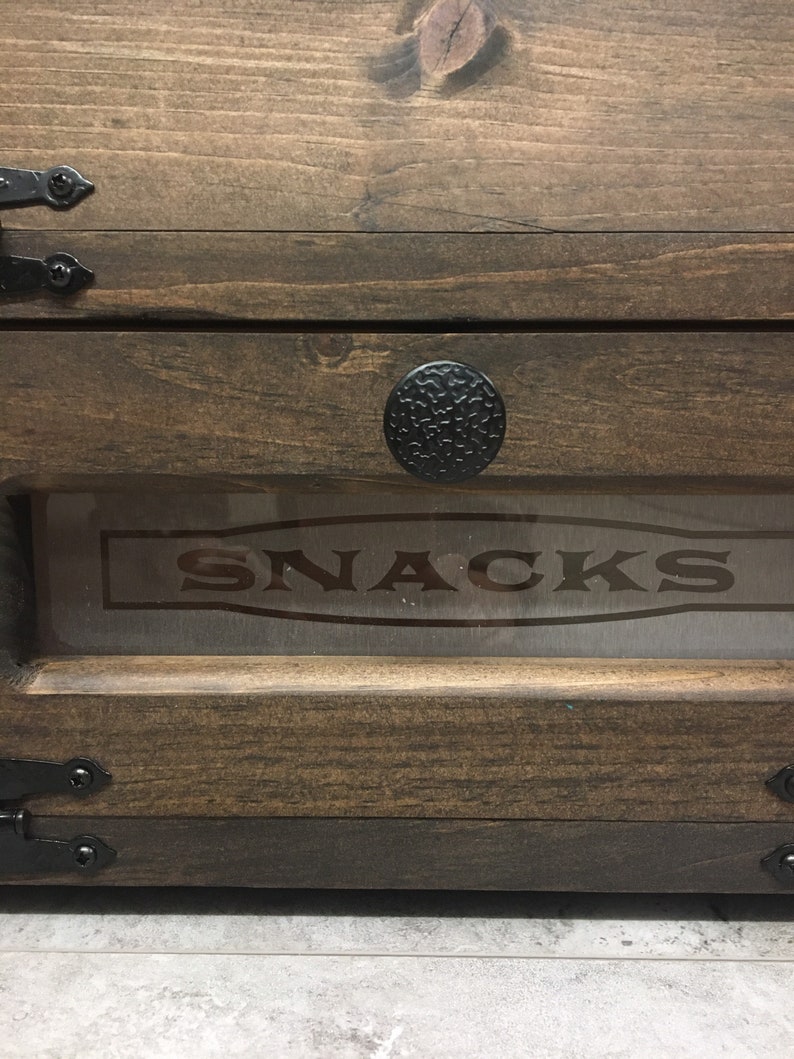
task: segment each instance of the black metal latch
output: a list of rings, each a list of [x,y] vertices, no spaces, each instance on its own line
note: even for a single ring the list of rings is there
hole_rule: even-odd
[[[65,764],[40,760],[0,759],[0,832],[0,876],[66,872],[93,873],[115,861],[117,853],[100,839],[91,835],[79,835],[69,840],[29,837],[28,831],[32,818],[30,812],[23,808],[5,806],[6,802],[37,794],[67,793],[77,797],[85,797],[106,786],[112,777],[94,761],[87,758],[75,758]]]
[[[71,208],[93,191],[94,185],[70,166],[60,165],[45,171],[26,170],[0,167],[0,209],[24,207],[39,204],[45,204],[56,210]],[[83,288],[93,277],[93,272],[78,262],[72,255],[60,252],[43,259],[13,256],[0,256],[0,293],[24,293],[43,289],[59,295],[71,295]]]

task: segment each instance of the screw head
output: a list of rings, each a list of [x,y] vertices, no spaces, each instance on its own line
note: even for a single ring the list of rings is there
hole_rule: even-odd
[[[74,188],[74,181],[72,177],[61,171],[56,171],[50,177],[48,181],[48,189],[52,195],[58,198],[67,198]]]
[[[87,769],[83,767],[75,767],[70,772],[68,778],[70,786],[76,790],[84,790],[92,785],[94,778],[93,774]]]
[[[782,859],[781,863],[782,867],[794,874],[794,853],[787,853]]]
[[[87,868],[96,863],[98,854],[95,847],[87,844],[81,844],[73,851],[73,860],[82,868]]]
[[[68,287],[73,275],[73,271],[71,267],[62,262],[56,261],[48,266],[48,279],[51,286],[55,288],[62,289]]]

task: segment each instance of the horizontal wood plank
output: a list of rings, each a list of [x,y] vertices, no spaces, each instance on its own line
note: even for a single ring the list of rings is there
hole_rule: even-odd
[[[380,0],[243,0],[209,7],[199,0],[140,0],[133,11],[107,0],[37,0],[32,4],[4,4],[0,64],[6,72],[0,126],[4,165],[43,168],[58,163],[72,164],[97,185],[96,194],[62,218],[63,228],[372,231],[609,230],[791,230],[794,157],[791,146],[792,83],[790,66],[794,16],[789,0],[641,0],[617,9],[611,1],[477,0],[474,4]],[[43,208],[8,218],[8,227],[53,227],[51,211]]]
[[[259,820],[127,820],[85,816],[69,819],[35,817],[30,832],[41,837],[71,838],[80,833],[96,834],[118,851],[118,860],[97,875],[34,875],[2,878],[6,884],[247,886],[306,888],[526,890],[558,891],[790,893],[759,862],[773,850],[794,840],[794,825],[578,823],[463,821]]]
[[[489,321],[521,322],[786,320],[794,317],[791,281],[794,241],[789,235],[713,235],[389,234],[195,233],[53,232],[5,231],[0,241],[2,254],[45,258],[56,249],[73,254],[96,274],[94,282],[77,296],[5,295],[0,300],[0,321],[112,321],[121,327],[146,321],[352,322]]]
[[[723,701],[732,696],[746,703],[794,701],[794,662],[726,660],[702,661],[615,659],[485,658],[456,658],[269,656],[147,656],[70,657],[39,659],[28,669],[23,691],[28,695],[148,695],[315,694],[323,696],[362,693],[410,699],[425,693],[447,697],[501,696],[511,698],[616,701]]]
[[[617,702],[582,695],[572,681],[570,698],[518,690],[449,695],[427,690],[351,693],[329,686],[325,693],[290,690],[256,695],[239,693],[135,695],[6,695],[0,704],[0,756],[67,760],[82,755],[94,758],[113,775],[113,784],[91,797],[91,812],[98,817],[371,817],[586,820],[789,821],[794,829],[794,807],[769,791],[764,782],[794,760],[794,728],[790,700],[743,701],[741,694],[718,701],[681,698],[680,688],[672,701],[645,701],[641,692]],[[36,814],[71,817],[77,808],[70,797],[50,796],[28,800]]]
[[[65,486],[75,476],[104,475],[122,488],[141,487],[141,476],[169,476],[272,486],[284,480],[307,491],[322,476],[375,488],[419,485],[400,469],[389,453],[382,434],[383,407],[393,386],[408,370],[432,360],[464,361],[484,371],[501,391],[507,408],[507,435],[497,460],[465,489],[525,487],[544,477],[589,483],[607,477],[616,482],[660,478],[753,479],[773,488],[794,478],[794,382],[788,366],[793,340],[789,333],[433,334],[268,333],[260,334],[50,332],[8,331],[0,347],[0,482],[7,491]]]

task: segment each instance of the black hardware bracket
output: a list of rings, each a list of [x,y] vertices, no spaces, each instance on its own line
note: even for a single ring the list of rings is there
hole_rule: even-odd
[[[89,835],[78,836],[68,841],[62,840],[28,837],[27,832],[32,815],[25,809],[0,811],[0,876],[20,874],[56,873],[75,872],[88,874],[97,871],[113,862],[117,854],[99,838]]]
[[[37,204],[45,204],[54,209],[61,210],[71,208],[94,190],[95,185],[70,166],[60,165],[44,171],[40,171],[0,167],[0,209],[25,207]]]
[[[91,759],[78,757],[64,764],[44,760],[0,759],[0,802],[15,801],[32,795],[67,793],[78,796],[85,796],[104,788],[111,780],[112,776]]]
[[[788,765],[782,769],[774,776],[767,780],[766,784],[769,789],[776,794],[783,800],[790,803],[794,803],[794,765]]]
[[[762,859],[761,864],[768,871],[783,885],[790,888],[794,888],[794,842],[779,847],[774,851]]]
[[[2,806],[0,810],[0,876],[71,872],[91,874],[111,864],[116,859],[117,853],[101,839],[91,835],[80,835],[68,840],[32,837],[28,833],[33,818],[26,808]],[[85,797],[105,787],[111,780],[110,774],[89,758],[78,757],[64,763],[39,760],[0,759],[0,802],[12,801],[32,795],[66,793],[76,797]]]
[[[94,274],[69,253],[58,252],[45,259],[41,259],[13,256],[0,256],[0,294],[11,293],[25,293],[43,289],[59,295],[71,295],[76,293],[93,279]]]
[[[45,204],[56,210],[71,208],[94,190],[94,185],[70,166],[60,165],[43,171],[0,167],[0,209],[19,208],[39,204]],[[93,272],[85,267],[71,254],[60,252],[43,259],[12,256],[0,256],[0,294],[25,293],[43,289],[58,295],[73,295],[93,279]]]

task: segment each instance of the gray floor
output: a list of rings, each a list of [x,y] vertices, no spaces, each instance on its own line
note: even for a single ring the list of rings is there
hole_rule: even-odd
[[[771,897],[686,897],[454,894],[291,893],[262,891],[17,889],[0,890],[0,1056],[26,1059],[116,1057],[343,1057],[377,1059],[396,1057],[646,1057],[794,1057],[794,894]]]

